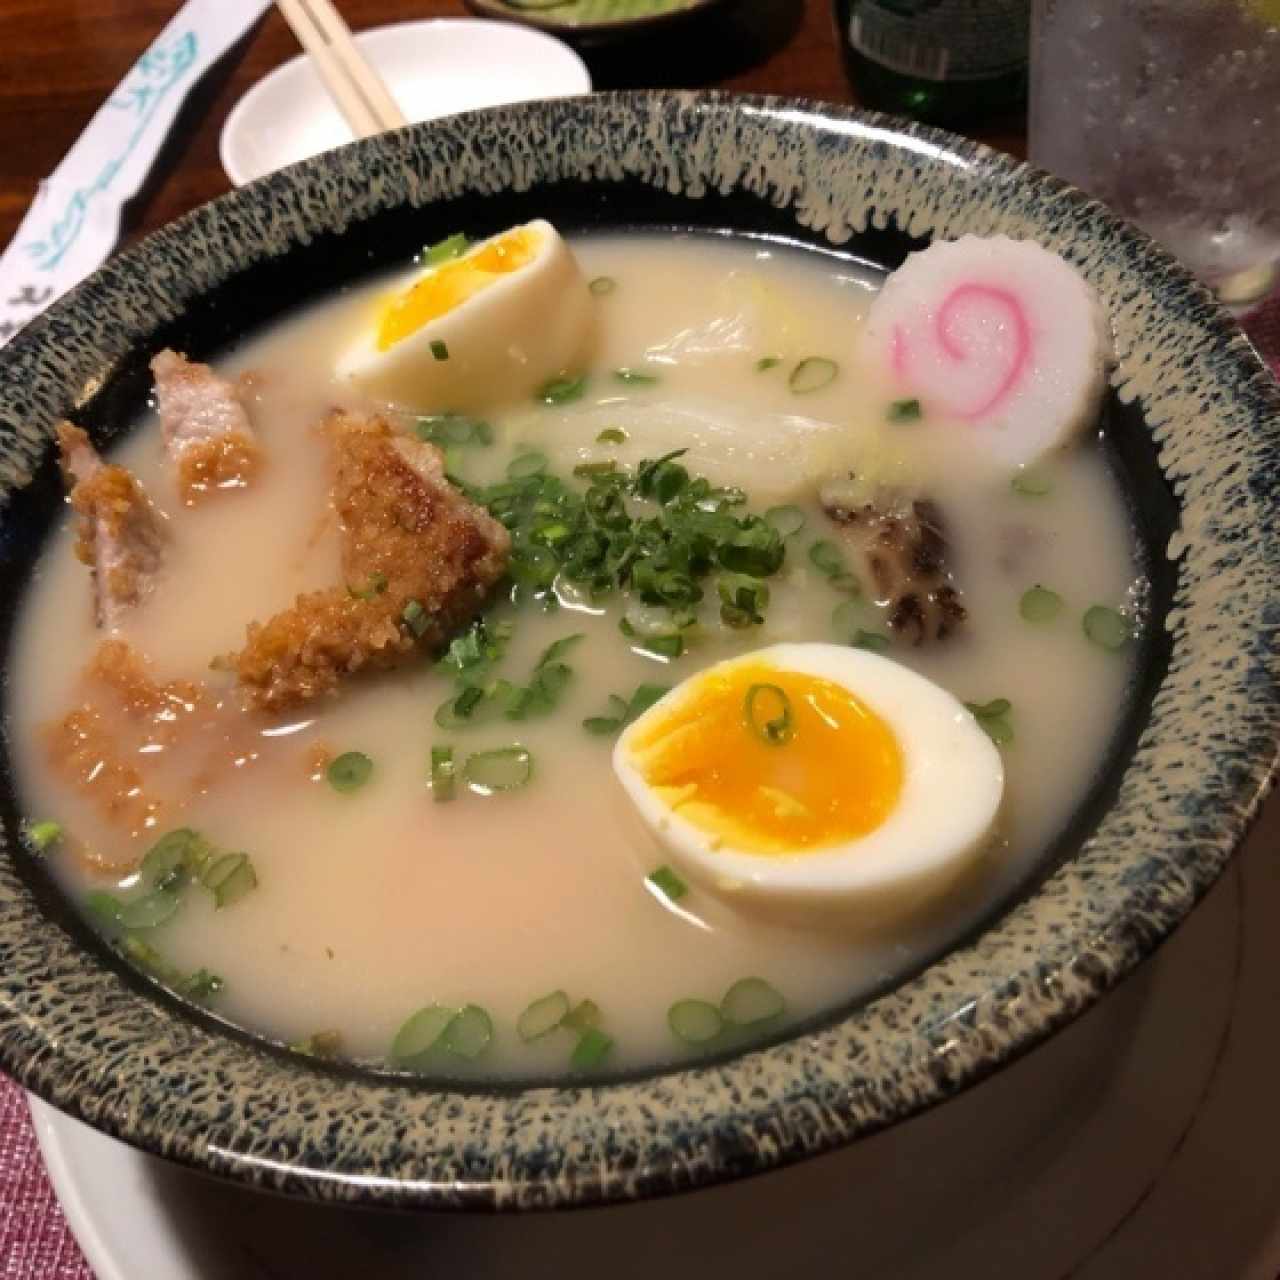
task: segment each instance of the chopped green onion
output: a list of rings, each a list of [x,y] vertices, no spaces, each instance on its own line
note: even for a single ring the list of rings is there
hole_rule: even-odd
[[[562,1024],[570,1029],[581,1033],[597,1026],[602,1016],[599,1006],[593,1001],[589,999],[583,999],[568,1012],[562,1020]]]
[[[491,624],[481,618],[452,640],[446,652],[436,665],[439,669],[455,677],[474,681],[478,675],[503,658],[514,628],[510,622]]]
[[[511,480],[521,480],[544,473],[548,465],[548,458],[538,450],[531,450],[518,455],[507,465],[506,474]]]
[[[461,1009],[448,1024],[443,1035],[443,1046],[451,1053],[469,1060],[477,1058],[491,1042],[493,1037],[493,1025],[489,1014],[480,1006],[469,1004]]]
[[[204,1002],[225,989],[225,980],[203,967],[179,980],[175,987],[178,994],[197,1002]]]
[[[627,714],[629,720],[634,720],[645,712],[670,691],[672,686],[647,683],[641,683],[633,694],[630,700]]]
[[[468,786],[477,793],[485,796],[516,790],[527,784],[532,776],[533,764],[531,753],[519,744],[511,746],[470,754],[463,766],[463,777]]]
[[[829,578],[833,578],[847,571],[842,553],[835,544],[827,540],[820,540],[811,545],[808,553],[810,561],[819,571]]]
[[[664,865],[649,874],[646,878],[647,882],[653,886],[669,900],[675,902],[684,897],[688,891],[688,886],[670,866]]]
[[[145,895],[122,904],[118,920],[121,927],[132,930],[154,928],[165,923],[175,915],[180,904],[180,893],[171,889],[157,889]]]
[[[467,251],[469,244],[468,237],[462,233],[455,233],[433,245],[427,247],[423,252],[423,260],[426,265],[434,267],[458,257]]]
[[[602,296],[612,293],[617,288],[617,283],[614,278],[607,276],[599,276],[592,279],[588,285],[589,290],[593,295]],[[564,3],[566,0],[553,0],[554,4]]]
[[[32,852],[39,854],[46,852],[49,848],[62,839],[64,832],[63,827],[57,821],[45,820],[27,824],[24,829],[25,838]]]
[[[455,767],[452,747],[448,746],[434,746],[431,748],[430,781],[433,802],[441,803],[453,800],[455,793]]]
[[[341,754],[331,761],[326,770],[326,778],[334,790],[344,793],[356,791],[365,785],[370,779],[373,769],[373,763],[369,756],[360,751],[350,751]]]
[[[1061,610],[1063,602],[1061,597],[1055,592],[1038,585],[1024,592],[1019,603],[1019,613],[1024,620],[1034,623],[1045,623],[1055,619]]]
[[[241,853],[230,853],[218,858],[206,869],[201,877],[201,883],[214,894],[215,908],[220,909],[232,905],[257,886],[258,882],[253,866],[247,854]]]
[[[782,357],[778,356],[765,356],[758,359],[755,364],[755,371],[760,372],[769,371],[782,363]]]
[[[536,393],[535,399],[542,403],[555,406],[570,403],[582,397],[587,384],[587,376],[583,374],[576,377],[563,376],[551,380],[541,386]]]
[[[763,580],[743,574],[724,574],[718,581],[718,591],[721,602],[720,618],[726,625],[737,629],[764,622],[763,611],[769,603],[769,588]]]
[[[1009,700],[1004,698],[996,698],[984,704],[965,702],[964,705],[994,744],[998,746],[1007,745],[1013,741],[1014,733],[1009,717],[1012,708]]]
[[[116,896],[101,890],[94,890],[85,895],[84,904],[87,911],[97,919],[99,923],[115,928],[120,927],[124,905]]]
[[[174,970],[166,964],[160,953],[147,942],[133,934],[127,934],[119,940],[119,947],[124,956],[137,967],[164,981],[171,981],[175,978]]]
[[[442,446],[487,446],[492,444],[494,437],[493,429],[489,422],[460,415],[446,414],[418,417],[414,430],[419,439]]]
[[[530,1003],[519,1016],[516,1026],[517,1032],[523,1041],[528,1042],[541,1038],[561,1026],[570,1009],[569,996],[562,990],[557,990]]]
[[[435,1004],[431,1004],[411,1015],[401,1027],[393,1040],[390,1056],[396,1064],[413,1069],[426,1065],[424,1061],[441,1040],[457,1013],[455,1009]]]
[[[785,1010],[785,1001],[779,992],[764,980],[756,977],[748,977],[735,982],[726,993],[720,1004],[720,1012],[727,1023],[740,1027],[750,1026],[778,1017]]]
[[[825,387],[835,380],[838,372],[838,366],[835,361],[825,357],[808,357],[799,362],[791,372],[788,379],[788,385],[792,392],[798,394],[809,394]]]
[[[784,745],[793,734],[791,701],[788,695],[780,686],[767,683],[755,683],[749,687],[744,698],[744,717],[747,725],[762,741],[775,746]],[[764,706],[756,706],[763,700]]]
[[[421,638],[429,628],[430,622],[426,611],[421,603],[415,599],[410,599],[405,606],[401,616],[403,622],[407,625],[417,638]]]
[[[792,505],[770,507],[764,514],[764,519],[784,538],[790,537],[801,530],[806,523],[804,514],[798,506]]]
[[[1122,614],[1106,606],[1094,605],[1083,614],[1082,625],[1085,635],[1095,644],[1110,651],[1119,651],[1132,637],[1132,628]]]
[[[438,339],[430,341],[430,350],[434,359],[442,362],[449,360],[449,351],[446,342]]]
[[[385,574],[379,572],[371,575],[368,579],[365,588],[357,590],[348,586],[348,592],[354,599],[371,600],[387,590],[388,580]]]
[[[143,858],[139,869],[142,880],[153,887],[172,888],[181,884],[187,876],[198,876],[208,863],[213,853],[213,847],[193,829],[179,828],[166,833],[154,843]]]
[[[586,718],[582,722],[583,726],[588,732],[598,736],[607,736],[612,734],[622,727],[623,722],[622,718],[612,717],[595,716]]]
[[[720,1010],[711,1003],[696,999],[686,999],[677,1002],[669,1008],[667,1017],[668,1025],[675,1036],[687,1044],[702,1045],[716,1039],[724,1030],[725,1021]]]
[[[596,443],[609,443],[620,444],[625,442],[628,438],[627,432],[623,428],[611,427],[603,430],[599,432],[596,438]]]
[[[1046,471],[1031,467],[1024,467],[1015,472],[1010,481],[1012,490],[1024,496],[1045,496],[1052,491],[1052,482],[1050,476]]]
[[[915,398],[897,400],[891,403],[888,410],[887,417],[890,422],[899,423],[917,421],[922,417],[922,408],[920,400]]]
[[[613,1044],[613,1039],[597,1028],[592,1027],[581,1034],[570,1059],[570,1067],[575,1071],[587,1071],[598,1065],[608,1053]]]
[[[651,384],[656,383],[660,380],[657,375],[626,367],[620,367],[613,371],[614,376],[618,381],[629,384]]]
[[[593,734],[604,735],[615,733],[626,724],[640,716],[670,691],[670,686],[646,683],[639,685],[629,700],[610,694],[610,715],[593,717],[583,721],[584,727]]]
[[[324,1030],[315,1033],[299,1041],[292,1042],[288,1047],[292,1051],[320,1059],[334,1059],[342,1053],[343,1043],[341,1033],[335,1030]]]
[[[573,473],[577,478],[588,478],[615,473],[618,469],[618,463],[614,460],[604,460],[600,461],[581,463],[574,466]]]
[[[673,634],[659,635],[645,637],[635,636],[634,649],[668,660],[673,660],[683,655],[685,646],[684,637],[678,633]]]
[[[574,633],[556,640],[543,651],[535,665],[535,670],[549,666],[557,662],[573,648],[586,638],[585,633]]]
[[[849,642],[853,647],[875,653],[883,653],[888,651],[891,646],[889,638],[881,633],[859,628]]]

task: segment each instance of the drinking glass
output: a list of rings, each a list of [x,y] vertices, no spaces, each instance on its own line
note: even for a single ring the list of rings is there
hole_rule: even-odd
[[[1033,0],[1029,148],[1031,161],[1093,194],[1159,239],[1229,303],[1245,303],[1268,292],[1280,271],[1280,0]]]

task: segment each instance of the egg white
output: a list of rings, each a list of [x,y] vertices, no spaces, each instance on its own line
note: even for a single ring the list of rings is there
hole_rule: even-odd
[[[580,366],[587,354],[595,305],[574,255],[551,224],[537,219],[521,228],[532,233],[538,244],[531,262],[497,279],[474,295],[381,351],[377,344],[378,317],[373,315],[337,364],[337,375],[384,401],[420,413],[479,412],[503,402],[525,399],[546,381]],[[437,267],[402,276],[388,292],[393,298],[406,292]],[[471,247],[463,259],[506,235],[508,231]],[[444,342],[449,358],[436,359],[431,344]]]
[[[847,905],[860,900],[884,904],[894,898],[913,903],[942,890],[959,876],[988,845],[1000,809],[1005,773],[999,752],[966,708],[948,691],[885,656],[828,643],[781,643],[732,659],[686,679],[637,720],[620,736],[612,756],[615,773],[646,825],[689,877],[722,897],[743,900],[765,900],[810,907]],[[743,665],[769,667],[824,678],[852,692],[890,727],[901,752],[904,778],[896,806],[880,826],[858,838],[813,850],[777,855],[735,849],[728,841],[687,821],[655,792],[633,761],[633,742],[699,691],[708,675]]]

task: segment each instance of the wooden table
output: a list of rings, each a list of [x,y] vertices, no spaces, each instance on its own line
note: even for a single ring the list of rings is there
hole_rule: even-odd
[[[115,85],[178,7],[178,0],[1,0],[0,21],[0,246],[10,240],[39,182],[50,173]],[[845,103],[857,101],[839,62],[829,0],[741,0],[733,9],[706,15],[683,27],[662,29],[642,39],[584,51],[596,88],[700,87],[801,96]],[[194,91],[153,178],[130,212],[127,235],[142,235],[229,188],[217,155],[219,133],[230,108],[251,84],[299,51],[284,21],[273,9],[246,41]],[[341,0],[341,8],[353,29],[418,18],[466,15],[462,0]],[[1012,120],[981,136],[1017,154],[1023,154],[1022,121]]]

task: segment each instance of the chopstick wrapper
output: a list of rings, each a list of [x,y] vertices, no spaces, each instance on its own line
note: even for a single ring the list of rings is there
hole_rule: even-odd
[[[0,345],[6,342],[32,317],[98,267],[109,255],[119,239],[122,206],[140,189],[187,96],[199,79],[269,8],[272,0],[188,0],[136,63],[99,110],[51,176],[44,180],[14,239],[0,257]]]

